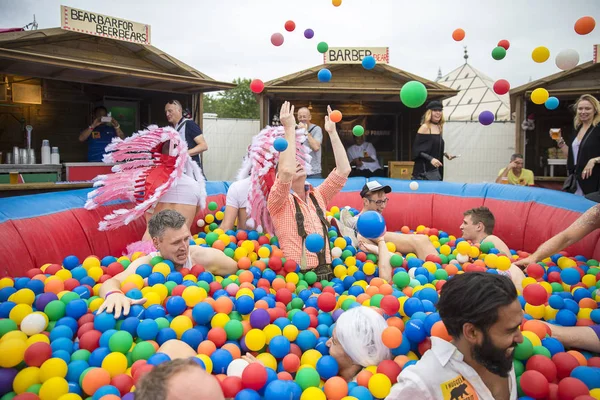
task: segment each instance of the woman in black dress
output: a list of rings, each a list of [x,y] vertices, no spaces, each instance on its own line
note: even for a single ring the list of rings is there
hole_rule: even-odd
[[[567,167],[569,174],[573,174],[576,178],[576,188],[574,193],[581,196],[600,191],[600,168],[596,165],[600,163],[600,104],[596,98],[589,94],[585,94],[578,99],[574,106],[575,113],[574,122],[574,137],[566,144],[564,138],[560,137],[556,139],[558,146],[567,158]]]
[[[413,147],[413,154],[414,166],[412,179],[429,180],[443,180],[443,165],[441,161],[444,156],[450,161],[456,157],[446,153],[444,150],[444,141],[442,136],[444,123],[443,108],[441,101],[433,100],[426,106],[427,110],[422,119],[422,124],[419,129]]]

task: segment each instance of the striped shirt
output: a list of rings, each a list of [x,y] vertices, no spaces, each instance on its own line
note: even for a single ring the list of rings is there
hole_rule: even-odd
[[[298,234],[294,196],[298,201],[301,211],[305,217],[304,227],[308,235],[315,233],[323,236],[323,227],[315,206],[309,197],[308,193],[313,193],[321,209],[325,212],[327,203],[342,189],[348,178],[340,175],[335,168],[317,188],[309,187],[306,198],[302,199],[296,194],[291,192],[292,181],[284,182],[277,176],[269,194],[267,205],[281,248],[286,257],[300,264],[303,250],[302,238]],[[307,265],[301,268],[313,269],[318,266],[318,259],[317,254],[305,250]],[[331,260],[328,244],[329,240],[325,237],[326,249],[326,262],[330,264]]]

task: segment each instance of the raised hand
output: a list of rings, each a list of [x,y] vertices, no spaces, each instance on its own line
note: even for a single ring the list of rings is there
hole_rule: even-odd
[[[114,313],[115,320],[121,316],[122,311],[126,317],[129,313],[131,305],[139,304],[140,305],[144,304],[148,300],[144,298],[137,300],[126,297],[123,293],[114,293],[107,297],[102,305],[98,309],[97,314],[98,314],[104,311],[108,313]]]
[[[294,113],[294,106],[287,101],[282,104],[280,111],[280,116],[279,114],[281,124],[286,128],[295,128],[296,124]]]
[[[332,111],[331,107],[328,104],[327,109],[327,116],[325,116],[325,122],[324,126],[326,131],[331,134],[332,133],[336,132],[336,124],[330,120],[329,116],[331,115]]]

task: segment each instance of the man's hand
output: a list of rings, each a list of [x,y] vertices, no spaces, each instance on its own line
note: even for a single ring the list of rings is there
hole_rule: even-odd
[[[514,262],[515,265],[522,269],[526,268],[529,264],[537,263],[538,261],[530,255],[530,256]]]
[[[514,162],[510,162],[507,168],[509,169],[507,170],[512,170],[517,168],[517,164],[513,161]]]
[[[108,313],[114,313],[115,320],[121,316],[121,312],[123,311],[123,315],[127,316],[129,313],[131,305],[135,305],[137,304],[142,305],[148,300],[144,298],[137,300],[132,299],[127,297],[121,293],[113,293],[107,297],[102,305],[98,309],[97,314],[98,314],[104,311]]]
[[[436,168],[439,168],[444,165],[438,160],[439,159],[433,158],[430,163],[432,163],[430,164]]]
[[[326,131],[331,134],[332,133],[336,132],[336,125],[335,123],[331,121],[329,117],[332,112],[332,110],[330,106],[328,104],[327,111],[327,116],[325,116],[325,122],[324,126]]]
[[[296,124],[294,113],[294,106],[287,101],[282,104],[280,111],[280,122],[284,128],[295,128]]]
[[[91,125],[92,129],[94,129],[102,123],[100,117],[99,117],[95,119],[94,120]]]
[[[120,124],[115,119],[111,117],[111,124],[114,125],[112,126],[116,128],[120,126]]]

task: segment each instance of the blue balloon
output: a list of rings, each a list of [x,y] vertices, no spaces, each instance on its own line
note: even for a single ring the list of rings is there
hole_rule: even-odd
[[[423,341],[427,335],[427,332],[424,325],[423,321],[416,319],[416,320],[412,319],[407,322],[405,329],[406,336],[411,342],[415,343],[419,343]]]
[[[213,374],[226,374],[227,369],[229,365],[233,360],[233,357],[229,351],[222,349],[217,349],[211,354],[210,358],[213,363]]]
[[[600,369],[591,367],[583,366],[579,366],[573,369],[570,376],[574,378],[578,379],[583,382],[587,386],[589,390],[600,388]]]
[[[545,103],[545,107],[549,110],[552,110],[556,109],[559,105],[559,101],[556,97],[552,96],[547,99]]]
[[[286,139],[281,137],[279,137],[275,139],[273,143],[273,146],[276,151],[281,152],[285,151],[288,147],[288,143]]]
[[[339,367],[337,361],[331,356],[327,355],[322,357],[318,360],[316,365],[316,369],[322,379],[326,380],[332,377],[337,375],[339,371]]]
[[[84,300],[80,299],[75,299],[77,300],[70,301],[66,306],[65,312],[68,317],[71,317],[77,320],[82,316],[86,314],[88,310],[87,304]]]
[[[332,74],[330,70],[326,68],[322,68],[318,73],[318,79],[321,83],[322,82],[326,83],[330,81],[332,77]]]
[[[173,316],[177,316],[182,314],[187,308],[185,300],[180,296],[172,296],[167,300],[166,305],[166,309],[169,314]]]
[[[321,235],[316,233],[313,233],[308,235],[305,241],[305,245],[306,247],[310,252],[317,253],[321,251],[325,245],[324,239]]]
[[[357,229],[360,234],[364,237],[368,239],[376,239],[380,237],[384,232],[386,227],[385,221],[382,215],[375,211],[367,211],[359,216],[357,223]]]
[[[374,68],[376,64],[376,61],[374,57],[370,55],[363,57],[362,64],[363,68],[370,70]]]
[[[270,352],[275,358],[280,359],[284,357],[290,353],[290,349],[291,345],[289,340],[284,336],[276,336],[271,339],[269,344],[269,348]]]
[[[298,311],[293,315],[292,320],[292,324],[296,326],[299,330],[307,330],[310,325],[310,317],[306,312],[302,311]]]
[[[563,282],[569,285],[574,285],[581,281],[581,276],[578,270],[574,268],[565,268],[560,274],[561,278]]]
[[[170,357],[166,354],[162,353],[156,353],[154,354],[148,358],[147,363],[151,365],[158,365],[165,362],[171,361]]]
[[[489,125],[494,122],[494,114],[490,111],[485,110],[487,111],[483,111],[479,114],[478,119],[481,124],[485,126]]]

